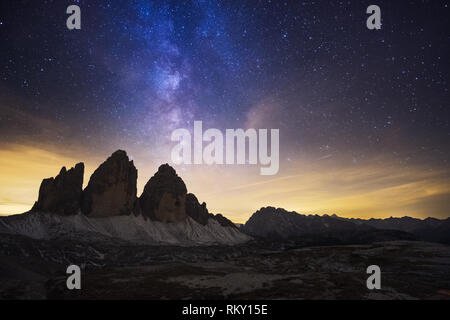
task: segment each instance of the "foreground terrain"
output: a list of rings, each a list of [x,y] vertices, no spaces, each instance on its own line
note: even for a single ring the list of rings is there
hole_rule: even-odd
[[[5,299],[450,299],[450,247],[440,244],[411,241],[394,241],[360,245],[350,245],[307,247],[286,247],[284,243],[253,241],[246,244],[231,246],[198,246],[192,247],[131,245],[125,242],[117,241],[90,243],[62,240],[38,240],[20,236],[1,234],[0,239],[0,298]],[[82,266],[82,290],[66,290],[66,267],[72,263]],[[366,267],[372,264],[378,264],[382,270],[381,290],[370,291],[366,287]]]

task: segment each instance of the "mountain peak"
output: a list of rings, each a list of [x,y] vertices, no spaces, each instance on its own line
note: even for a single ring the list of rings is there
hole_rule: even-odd
[[[128,161],[128,156],[126,152],[126,151],[119,149],[117,150],[111,154],[110,158],[126,158]]]
[[[171,222],[183,220],[187,217],[185,203],[186,205],[186,199],[187,189],[183,180],[177,175],[175,170],[169,164],[162,164],[159,168],[155,175],[151,177],[145,186],[142,194],[139,200],[139,207],[142,215],[151,218],[149,219],[167,222]]]
[[[177,176],[176,170],[168,164],[167,163],[159,166],[157,173],[158,174],[172,175]]]
[[[40,186],[38,200],[33,206],[32,211],[52,212],[61,215],[69,215],[76,214],[79,209],[79,200],[82,192],[82,188],[84,172],[84,164],[79,162],[76,166],[67,171],[66,167],[62,167],[59,174],[54,178],[48,178],[43,180]]]
[[[136,199],[137,187],[137,170],[132,161],[130,161],[125,151],[121,150],[117,150],[104,162],[95,170],[90,179],[87,187],[83,192],[81,207],[84,214],[97,217],[130,214],[133,210]]]
[[[220,214],[216,215],[209,213],[204,202],[201,204],[193,194],[187,194],[187,188],[182,178],[178,176],[174,168],[167,163],[160,165],[157,171],[149,180],[145,186],[142,195],[137,199],[137,170],[125,151],[119,149],[112,153],[93,173],[86,188],[82,190],[84,167],[84,163],[79,163],[73,168],[67,171],[66,167],[62,167],[59,174],[56,178],[43,179],[40,191],[39,198],[31,211],[41,211],[61,215],[71,215],[80,212],[89,217],[106,217],[131,214],[140,215],[151,220],[165,222],[173,222],[184,221],[189,217],[201,225],[206,225],[212,219],[217,221],[220,225],[235,228],[234,224]]]

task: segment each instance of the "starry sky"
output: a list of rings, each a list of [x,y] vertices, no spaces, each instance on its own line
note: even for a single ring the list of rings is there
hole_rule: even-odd
[[[447,1],[277,1],[273,0],[225,1],[74,0],[36,1],[7,0],[0,3],[0,215],[26,212],[36,199],[41,179],[56,175],[62,166],[71,167],[80,160],[86,163],[85,185],[94,169],[118,148],[126,150],[138,169],[138,194],[161,163],[170,163],[171,133],[176,128],[192,129],[194,120],[202,120],[204,128],[280,129],[280,171],[274,176],[259,176],[259,165],[173,165],[188,187],[213,212],[222,213],[236,222],[243,222],[260,207],[270,205],[309,214],[336,214],[346,217],[432,216],[442,218],[450,216],[450,169],[449,84],[450,32],[449,5]],[[367,30],[366,7],[375,3],[381,8],[382,30]],[[73,3],[81,7],[81,30],[68,30],[66,8]]]

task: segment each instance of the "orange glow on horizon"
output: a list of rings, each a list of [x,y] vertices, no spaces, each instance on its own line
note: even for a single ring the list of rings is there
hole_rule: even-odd
[[[450,187],[448,172],[436,170],[432,171],[417,167],[406,169],[396,166],[392,163],[339,167],[329,162],[325,165],[309,162],[305,160],[283,170],[276,176],[260,176],[257,169],[239,166],[174,166],[178,173],[185,182],[189,192],[195,193],[200,202],[206,202],[210,212],[223,214],[234,222],[243,223],[259,208],[267,206],[279,207],[305,214],[336,214],[343,217],[368,218],[384,218],[392,216],[410,216],[420,218],[431,216],[444,219],[449,216],[447,210],[449,201]],[[56,176],[63,165],[69,168],[80,162],[85,162],[84,186],[92,173],[104,159],[81,153],[75,158],[52,151],[24,145],[14,145],[0,150],[0,215],[16,214],[28,211],[37,199],[39,187],[42,179]],[[152,163],[142,165],[144,159],[138,159],[138,196],[142,191],[144,185],[160,164]]]

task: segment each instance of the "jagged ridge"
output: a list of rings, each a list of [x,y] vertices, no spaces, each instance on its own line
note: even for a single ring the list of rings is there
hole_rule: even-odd
[[[311,235],[330,236],[338,240],[343,238],[348,239],[358,239],[371,237],[377,240],[382,240],[386,238],[391,237],[402,239],[421,240],[445,243],[450,243],[450,218],[443,220],[432,218],[427,218],[423,220],[409,217],[380,219],[351,219],[339,217],[336,215],[303,215],[294,211],[290,212],[280,208],[268,207],[264,207],[254,213],[246,223],[240,229],[244,232],[253,236],[265,238],[277,239],[296,238]]]
[[[94,171],[86,188],[82,191],[84,164],[80,163],[68,171],[64,166],[55,178],[44,179],[40,187],[38,200],[29,213],[8,217],[0,217],[0,232],[23,235],[38,239],[70,238],[77,237],[83,239],[112,238],[141,243],[192,244],[233,244],[247,241],[252,239],[241,232],[231,221],[219,214],[215,215],[208,212],[205,203],[200,204],[195,195],[188,193],[185,184],[172,167],[167,164],[161,165],[155,174],[147,183],[141,196],[137,197],[136,190],[138,171],[123,149],[114,153]]]

